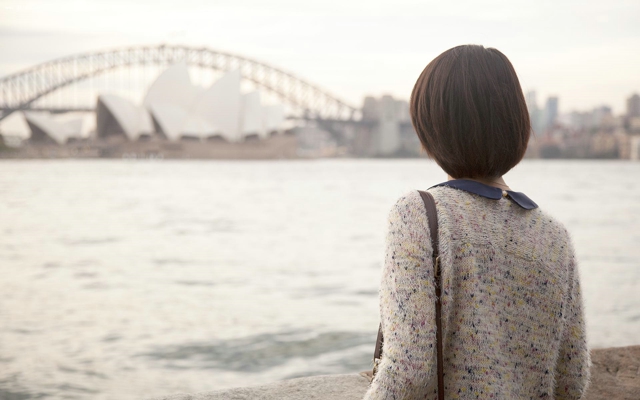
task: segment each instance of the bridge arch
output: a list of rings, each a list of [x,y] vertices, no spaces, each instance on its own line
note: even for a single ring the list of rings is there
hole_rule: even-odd
[[[225,52],[217,51],[204,47],[200,48],[175,45],[157,45],[125,48],[71,55],[40,64],[0,79],[0,121],[15,111],[30,109],[31,104],[44,96],[68,86],[118,68],[139,65],[157,65],[164,66],[182,62],[189,66],[195,66],[223,72],[239,70],[243,79],[272,94],[304,116],[312,118],[335,120],[352,120],[357,109],[320,88],[288,72],[253,59]]]

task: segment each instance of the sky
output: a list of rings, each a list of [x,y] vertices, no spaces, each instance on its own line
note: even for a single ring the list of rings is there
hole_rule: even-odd
[[[207,47],[256,59],[291,72],[325,89],[355,106],[360,106],[365,95],[390,94],[397,98],[408,99],[415,80],[428,62],[442,52],[456,45],[473,43],[499,49],[512,61],[524,91],[537,90],[539,105],[550,95],[559,96],[560,112],[586,111],[601,105],[611,105],[615,114],[624,113],[626,98],[640,90],[640,0],[576,1],[561,0],[419,1],[396,0],[387,2],[352,0],[208,0],[153,1],[115,0],[0,0],[0,77],[43,62],[81,52],[127,46],[165,43]]]

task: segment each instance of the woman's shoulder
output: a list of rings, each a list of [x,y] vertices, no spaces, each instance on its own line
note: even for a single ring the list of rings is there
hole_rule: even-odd
[[[532,211],[529,224],[537,228],[536,232],[535,239],[543,242],[550,251],[552,255],[557,259],[570,259],[575,258],[573,239],[571,234],[565,223],[555,216],[546,211],[544,208],[538,207]]]
[[[394,203],[393,208],[404,208],[412,206],[422,203],[421,197],[418,190],[408,190],[403,193],[396,199]]]
[[[428,224],[425,206],[421,196],[418,190],[410,190],[405,192],[397,198],[391,207],[388,213],[388,219],[390,223],[397,222],[401,222],[406,225],[414,225],[417,227],[426,227]]]

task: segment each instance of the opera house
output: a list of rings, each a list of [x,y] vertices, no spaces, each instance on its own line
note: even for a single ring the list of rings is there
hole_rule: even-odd
[[[59,121],[46,114],[28,112],[24,112],[25,119],[31,132],[30,140],[34,142],[54,143],[61,145],[66,143],[71,140],[81,138],[83,120],[80,118],[64,122]]]
[[[223,140],[227,142],[241,142],[248,138],[264,139],[281,130],[285,119],[283,105],[262,105],[260,91],[241,93],[241,76],[239,71],[232,71],[227,73],[209,87],[205,88],[192,84],[186,65],[178,63],[162,72],[149,88],[140,106],[120,96],[109,94],[102,94],[98,96],[96,108],[96,127],[95,136],[100,139],[125,138],[129,141],[138,141],[158,136],[168,141],[194,141]],[[45,142],[63,144],[71,140],[81,138],[81,120],[71,120],[63,123],[47,115],[25,112],[24,117],[31,131],[31,140],[35,142]]]

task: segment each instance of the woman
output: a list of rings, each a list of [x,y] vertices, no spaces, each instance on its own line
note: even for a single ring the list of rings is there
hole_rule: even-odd
[[[444,389],[445,399],[579,399],[588,387],[590,360],[587,344],[578,269],[570,235],[562,224],[544,212],[525,194],[511,190],[502,177],[524,157],[531,129],[526,105],[515,70],[507,58],[498,50],[475,45],[464,45],[447,50],[428,64],[416,82],[411,98],[411,119],[424,149],[448,175],[449,180],[428,189],[436,200],[442,275],[442,310]],[[381,362],[364,399],[412,399],[437,398],[435,300],[431,238],[424,204],[418,191],[411,191],[399,198],[389,213],[385,261],[380,291],[380,310],[384,342]]]

